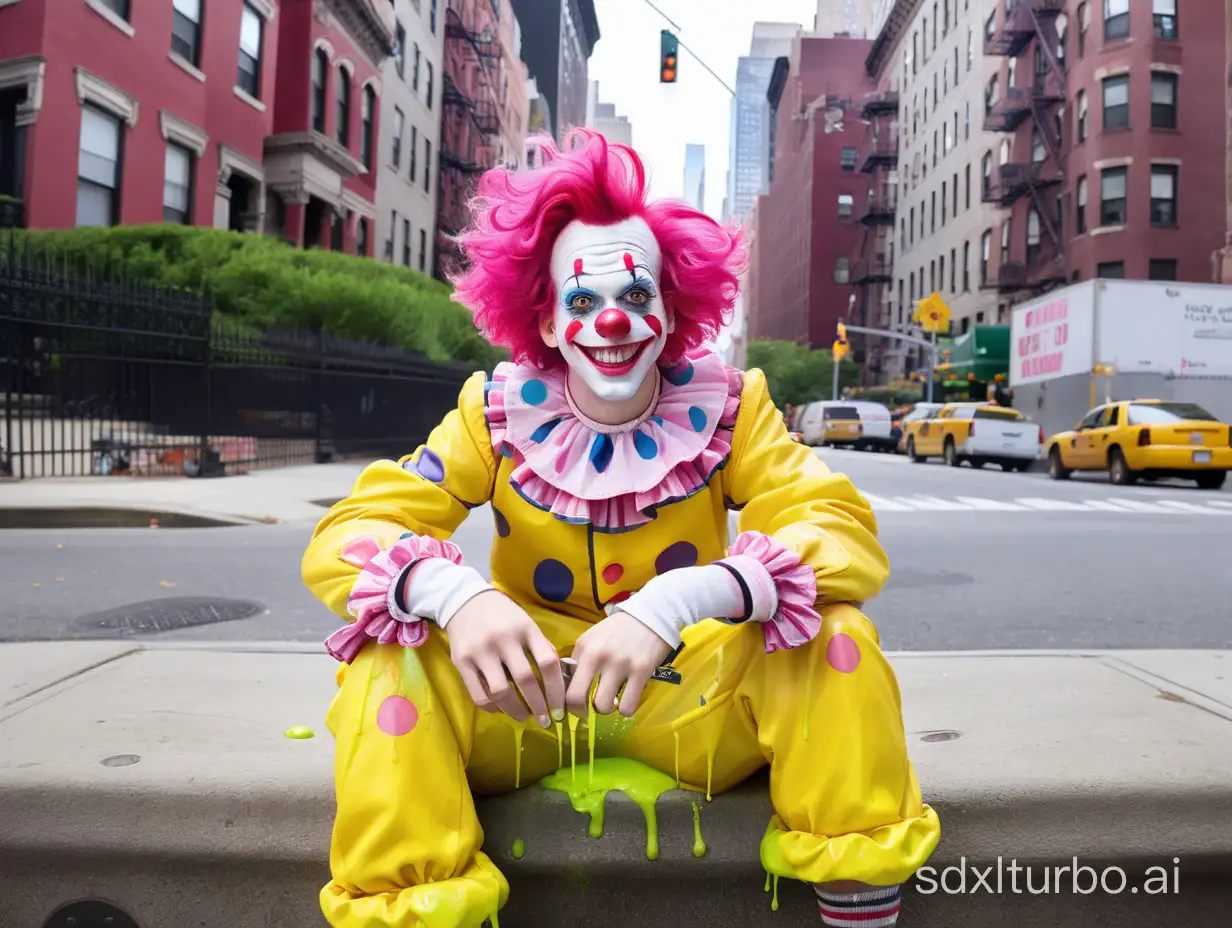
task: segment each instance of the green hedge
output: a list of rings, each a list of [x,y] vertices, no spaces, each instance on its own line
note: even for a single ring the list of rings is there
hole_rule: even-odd
[[[790,341],[776,340],[755,340],[748,345],[748,367],[764,370],[772,399],[780,408],[785,404],[797,406],[811,402],[832,399],[834,362],[831,351],[813,350]],[[857,384],[859,375],[857,366],[851,360],[844,360],[839,367],[840,389]]]
[[[20,235],[34,255],[64,263],[68,267],[90,267],[134,281],[176,289],[210,290],[218,314],[253,327],[321,328],[339,337],[372,341],[416,350],[437,361],[457,361],[489,370],[505,353],[487,344],[476,331],[469,312],[449,299],[450,287],[420,272],[372,260],[323,250],[301,250],[269,238],[214,229],[168,225],[26,231]]]

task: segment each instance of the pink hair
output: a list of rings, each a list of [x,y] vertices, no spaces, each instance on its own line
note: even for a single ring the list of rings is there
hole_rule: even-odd
[[[726,229],[710,217],[679,201],[646,202],[647,181],[644,163],[630,147],[609,142],[596,132],[577,128],[566,138],[567,153],[561,153],[549,136],[535,138],[543,165],[532,170],[491,169],[481,177],[473,204],[474,222],[459,238],[468,268],[453,276],[454,299],[472,310],[477,326],[492,343],[509,347],[515,359],[527,359],[543,369],[559,361],[559,352],[544,345],[539,332],[539,314],[553,311],[556,294],[548,269],[555,239],[572,220],[605,225],[640,216],[652,230],[662,252],[660,288],[666,309],[675,316],[675,331],[667,340],[662,363],[673,364],[714,336],[731,314],[746,256],[739,229]]]

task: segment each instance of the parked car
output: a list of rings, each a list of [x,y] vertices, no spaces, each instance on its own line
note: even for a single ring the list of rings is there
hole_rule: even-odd
[[[941,456],[951,466],[958,466],[965,461],[978,468],[993,462],[1005,470],[1027,470],[1038,457],[1044,441],[1043,429],[1033,423],[1016,410],[989,403],[960,402],[944,404],[934,417],[911,422],[907,442],[907,455],[915,462],[921,462],[930,457]]]
[[[810,446],[832,445],[853,447],[863,437],[863,427],[858,410],[853,403],[840,401],[820,401],[806,405],[799,419],[799,430],[802,434],[802,442]]]
[[[901,454],[906,453],[907,436],[912,422],[919,422],[932,417],[940,410],[943,404],[920,402],[896,411],[896,415],[892,418],[892,435],[896,441],[896,451]]]
[[[1046,442],[1050,478],[1059,480],[1068,478],[1073,471],[1107,471],[1113,484],[1126,485],[1141,479],[1149,480],[1170,477],[1195,480],[1202,489],[1217,490],[1224,485],[1228,471],[1232,469],[1232,427],[1221,422],[1200,406],[1186,402],[1140,399],[1103,405],[1091,410],[1074,429],[1054,435]]]
[[[897,443],[893,433],[892,417],[888,407],[880,403],[865,401],[854,401],[849,404],[855,408],[860,420],[862,428],[861,438],[855,443],[855,448],[863,450],[892,451]]]

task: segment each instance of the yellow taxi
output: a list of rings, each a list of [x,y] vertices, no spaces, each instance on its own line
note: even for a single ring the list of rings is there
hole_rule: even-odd
[[[992,463],[1004,470],[1026,471],[1038,457],[1043,440],[1043,430],[1016,410],[990,402],[963,401],[943,404],[932,416],[903,422],[907,456],[916,464],[940,455],[949,466],[958,466],[965,462],[976,468]]]
[[[1224,485],[1228,470],[1232,469],[1232,427],[1221,422],[1200,406],[1189,402],[1140,399],[1102,405],[1090,411],[1074,429],[1051,436],[1046,443],[1049,474],[1055,480],[1067,479],[1073,471],[1108,471],[1112,484],[1128,485],[1141,478],[1149,480],[1170,477],[1195,480],[1200,488],[1216,490]]]

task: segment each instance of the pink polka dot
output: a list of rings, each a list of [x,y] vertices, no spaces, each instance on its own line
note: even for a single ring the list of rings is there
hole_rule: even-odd
[[[859,664],[861,657],[858,646],[852,638],[845,634],[840,633],[833,636],[828,643],[826,649],[826,656],[829,663],[834,669],[842,673],[850,673],[856,670]]]
[[[346,543],[339,553],[340,559],[351,565],[362,569],[381,549],[377,539],[371,536],[363,536]]]
[[[385,698],[378,710],[377,717],[378,728],[387,735],[398,737],[410,733],[416,726],[419,716],[417,709],[408,699],[396,695]]]
[[[613,585],[619,581],[623,575],[624,569],[622,565],[618,563],[611,563],[604,568],[602,572],[602,578],[605,583],[609,585]]]

